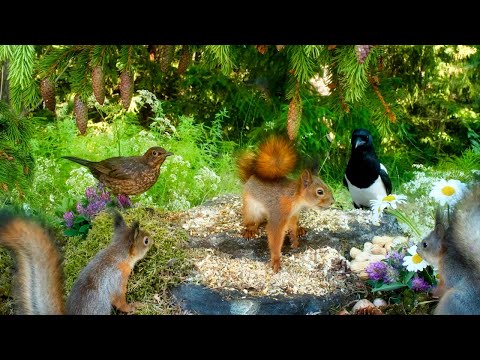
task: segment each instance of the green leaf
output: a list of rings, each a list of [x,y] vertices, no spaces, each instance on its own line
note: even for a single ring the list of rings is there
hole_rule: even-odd
[[[396,283],[391,283],[383,285],[378,288],[372,289],[372,292],[381,291],[390,291],[402,288],[408,286],[404,284],[399,282],[394,282]]]
[[[88,219],[83,215],[79,215],[75,218],[74,223],[75,224],[79,224],[86,221],[88,222]]]
[[[91,225],[89,222],[88,224],[86,224],[80,227],[78,231],[80,233],[84,233],[88,232],[89,229]]]
[[[64,235],[67,236],[77,236],[79,234],[77,230],[75,229],[65,229],[64,231]]]
[[[415,274],[417,272],[407,272],[409,273],[405,273],[407,274],[405,275],[403,283],[405,284],[408,283]]]

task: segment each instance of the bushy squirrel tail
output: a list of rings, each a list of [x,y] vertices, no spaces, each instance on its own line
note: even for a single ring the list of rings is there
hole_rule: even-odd
[[[38,224],[2,210],[0,214],[0,244],[12,251],[16,260],[17,266],[15,294],[19,314],[64,314],[64,298],[62,260],[59,252],[47,230]]]
[[[244,153],[237,158],[237,166],[241,180],[244,182],[248,180],[250,176],[255,175],[259,178],[266,181],[275,181],[283,178],[295,168],[297,161],[297,155],[295,150],[291,141],[281,136],[271,136],[260,145],[257,153],[249,152]]]
[[[451,236],[446,236],[447,247],[455,248],[466,261],[480,274],[480,188],[480,184],[475,184],[464,196],[457,204],[454,210],[450,226],[451,228]]]

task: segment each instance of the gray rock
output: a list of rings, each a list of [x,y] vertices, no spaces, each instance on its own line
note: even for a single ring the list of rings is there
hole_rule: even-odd
[[[192,284],[183,284],[172,289],[172,293],[176,301],[186,310],[197,314],[210,315],[296,315],[319,314],[332,314],[331,309],[340,303],[347,303],[356,297],[352,294],[347,294],[337,293],[332,295],[320,297],[309,295],[282,296],[266,297],[268,296],[258,297],[246,296],[239,291],[219,290],[210,289],[204,286]]]

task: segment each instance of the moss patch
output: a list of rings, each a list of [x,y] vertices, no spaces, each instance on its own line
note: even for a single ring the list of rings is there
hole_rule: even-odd
[[[13,259],[7,250],[0,248],[0,315],[14,314],[13,301],[11,295],[11,287],[12,277],[14,265]]]
[[[184,230],[173,224],[174,217],[169,213],[149,208],[129,209],[122,214],[126,223],[130,226],[134,220],[139,220],[140,228],[150,233],[154,243],[152,247],[144,258],[136,264],[130,277],[127,288],[127,301],[142,303],[137,309],[136,314],[168,314],[177,313],[181,311],[171,303],[168,293],[169,287],[182,281],[189,271],[191,267],[184,248],[184,244],[188,237]],[[68,294],[79,273],[95,255],[99,251],[104,248],[110,243],[113,232],[113,220],[111,215],[107,213],[101,213],[94,219],[92,228],[86,239],[75,237],[69,238],[64,250],[65,258],[65,289]]]

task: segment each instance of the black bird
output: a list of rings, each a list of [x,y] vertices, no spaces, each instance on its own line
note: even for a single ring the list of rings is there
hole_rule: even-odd
[[[351,195],[355,208],[370,208],[370,200],[374,200],[380,195],[383,197],[391,194],[392,188],[392,184],[385,167],[378,159],[374,150],[372,140],[372,136],[368,130],[364,129],[357,129],[353,131],[351,139],[351,155],[348,163],[343,181],[344,185],[347,186]]]

